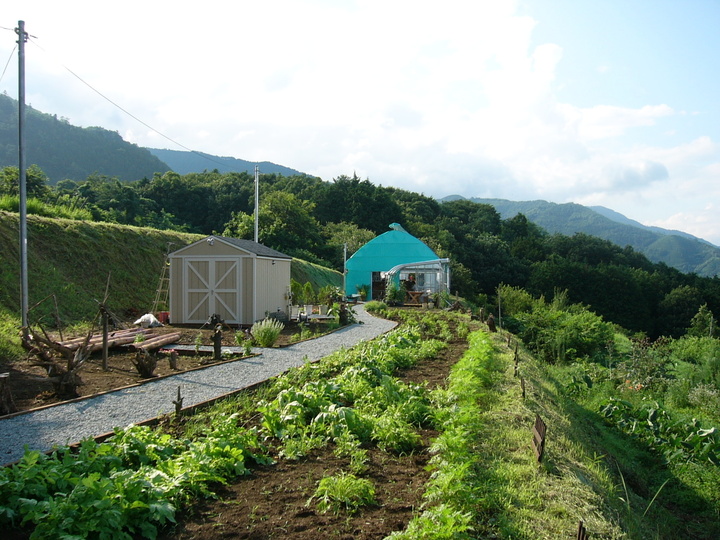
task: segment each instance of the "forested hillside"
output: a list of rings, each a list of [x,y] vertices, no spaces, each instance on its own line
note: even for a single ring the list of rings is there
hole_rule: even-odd
[[[72,125],[65,119],[40,112],[28,106],[26,110],[26,163],[39,165],[52,185],[66,179],[79,181],[87,179],[89,175],[97,174],[129,181],[151,176],[155,173],[169,171],[169,167],[146,149],[127,142],[116,132],[97,127],[80,128]],[[18,106],[16,101],[6,95],[0,95],[0,166],[18,166]]]
[[[505,220],[493,206],[464,200],[441,203],[429,197],[395,188],[377,186],[356,177],[341,176],[330,182],[307,176],[260,175],[259,241],[270,247],[311,262],[342,270],[343,246],[347,246],[349,256],[371,238],[386,231],[391,223],[398,222],[409,232],[427,243],[439,256],[451,258],[452,290],[475,304],[495,311],[498,285],[520,286],[535,296],[551,298],[557,290],[567,290],[570,302],[585,304],[599,314],[633,332],[641,332],[653,338],[663,335],[681,336],[700,307],[706,304],[712,312],[720,312],[720,279],[685,274],[664,264],[653,263],[631,247],[621,248],[608,241],[582,234],[569,235],[549,234],[520,214]],[[134,182],[94,176],[83,182],[66,181],[55,187],[43,185],[41,171],[34,170],[32,195],[60,208],[81,208],[91,220],[202,234],[214,233],[243,238],[253,238],[254,177],[249,174],[211,172],[183,175],[171,172]],[[7,167],[0,176],[0,194],[13,195],[13,170]]]
[[[531,221],[550,233],[557,233],[570,236],[578,232],[608,240],[621,247],[628,246],[645,255],[653,262],[662,262],[685,273],[696,273],[702,276],[712,277],[720,274],[720,248],[686,233],[666,230],[656,227],[646,227],[610,210],[598,207],[592,208],[572,203],[558,204],[539,200],[533,201],[513,201],[498,199],[485,199],[471,198],[472,202],[492,205],[505,220],[521,213]],[[459,200],[463,197],[453,196],[443,200]]]

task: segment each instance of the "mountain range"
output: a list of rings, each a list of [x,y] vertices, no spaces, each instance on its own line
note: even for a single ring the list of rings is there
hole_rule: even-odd
[[[99,127],[79,127],[71,125],[67,120],[26,107],[26,164],[37,164],[46,174],[51,185],[65,179],[84,181],[94,173],[127,181],[135,181],[172,170],[180,174],[217,170],[222,173],[231,172],[253,172],[257,164],[261,173],[289,176],[303,174],[293,169],[265,161],[258,163],[230,157],[215,156],[199,152],[144,148],[123,140],[119,133]],[[652,262],[661,262],[687,273],[695,273],[701,276],[715,276],[720,274],[720,248],[686,233],[645,226],[614,211],[603,207],[587,207],[573,203],[559,204],[543,201],[514,202],[509,200],[469,198],[470,201],[493,205],[504,220],[520,213],[548,232],[569,235],[583,233],[605,239],[623,247],[628,245],[647,256]],[[0,167],[17,166],[18,151],[17,132],[17,101],[0,93]],[[441,199],[441,201],[464,199],[460,194]]]
[[[531,221],[551,234],[556,233],[571,236],[577,233],[582,233],[608,240],[621,247],[630,246],[654,262],[662,262],[686,273],[694,273],[706,277],[712,277],[720,274],[720,248],[704,240],[683,232],[679,231],[646,226],[610,209],[599,206],[588,207],[573,203],[558,204],[541,200],[529,201],[512,201],[500,199],[468,198],[471,202],[492,205],[504,220],[521,213]],[[454,195],[441,199],[445,201],[466,199],[459,195]]]
[[[148,148],[149,152],[168,165],[175,172],[182,175],[210,170],[217,170],[221,173],[234,172],[243,172],[254,173],[255,166],[259,167],[260,174],[279,174],[285,176],[299,175],[303,173],[293,169],[265,161],[257,163],[231,157],[221,157],[194,151],[180,151],[165,149],[158,149]]]

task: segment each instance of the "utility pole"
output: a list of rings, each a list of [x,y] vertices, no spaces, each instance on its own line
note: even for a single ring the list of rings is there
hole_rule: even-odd
[[[255,208],[254,231],[254,240],[257,244],[259,241],[259,167],[257,164],[255,167],[255,181],[254,204]]]
[[[20,258],[21,266],[20,270],[21,284],[21,323],[23,328],[27,328],[29,303],[28,292],[27,235],[27,214],[26,201],[27,197],[26,186],[25,143],[25,46],[28,36],[24,29],[24,21],[20,20],[16,32],[18,36],[19,83],[18,104],[19,183],[20,241]]]
[[[343,248],[343,297],[347,297],[347,283],[346,285],[347,277],[347,270],[346,266],[347,260],[347,243],[344,243]]]

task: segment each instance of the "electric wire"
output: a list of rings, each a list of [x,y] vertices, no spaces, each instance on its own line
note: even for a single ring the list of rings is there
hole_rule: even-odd
[[[1,84],[4,77],[11,60],[14,55],[16,50],[17,50],[17,45],[16,45],[11,52],[6,63],[2,73],[0,76],[0,82]]]
[[[82,83],[94,92],[121,111],[141,124],[174,144],[188,151],[192,151],[192,150],[159,131],[142,120],[124,108],[86,81],[66,65],[60,63],[61,66]],[[28,40],[45,53],[49,55],[49,53],[38,44],[35,39]]]
[[[213,159],[207,155],[193,150],[161,132],[124,108],[83,79],[83,78],[61,62],[55,60],[58,64],[91,90],[131,118],[178,147],[197,155],[208,161],[223,166],[227,165],[220,161]],[[53,56],[47,51],[37,42],[36,37],[26,33],[28,37],[28,41],[48,56]],[[9,58],[5,68],[6,69],[17,47],[16,45]],[[11,30],[1,26],[0,29],[4,29]],[[0,75],[0,82],[2,77]]]

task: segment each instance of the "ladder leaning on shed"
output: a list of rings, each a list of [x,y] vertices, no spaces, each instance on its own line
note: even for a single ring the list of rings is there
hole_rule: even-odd
[[[162,305],[164,311],[169,308],[168,302],[169,296],[169,277],[170,259],[169,261],[170,247],[175,243],[168,242],[167,250],[165,256],[155,297],[150,313],[157,313]]]

